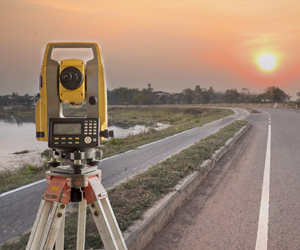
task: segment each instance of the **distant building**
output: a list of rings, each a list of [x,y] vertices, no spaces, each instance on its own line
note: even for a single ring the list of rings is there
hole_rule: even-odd
[[[40,93],[37,94],[31,98],[30,97],[31,104],[30,102],[30,106],[34,106],[35,107],[36,106],[36,102],[40,99]]]

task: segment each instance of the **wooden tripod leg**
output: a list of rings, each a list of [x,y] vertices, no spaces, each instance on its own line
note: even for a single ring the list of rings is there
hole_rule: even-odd
[[[89,206],[93,215],[94,220],[106,250],[127,250],[127,248],[120,230],[112,209],[109,201],[107,197],[105,197],[90,204]]]
[[[89,179],[89,186],[85,189],[87,201],[88,203],[98,230],[106,250],[127,250],[127,248],[121,232],[114,214],[107,196],[107,194],[98,177],[93,177]]]
[[[64,250],[64,236],[65,220],[65,216],[63,216],[62,219],[58,233],[55,245],[55,250]]]
[[[26,250],[36,250],[40,249],[45,250],[52,249],[56,239],[61,222],[64,217],[66,204],[68,204],[70,196],[67,185],[67,179],[65,178],[53,177],[50,182],[49,185],[43,195],[43,198],[39,208],[35,223],[34,224]]]
[[[37,214],[36,219],[33,226],[29,240],[26,247],[26,250],[37,250],[39,247],[48,218],[49,214],[51,208],[53,203],[49,201],[43,200],[42,200],[39,207]]]
[[[85,248],[85,239],[86,221],[86,207],[87,203],[85,199],[84,199],[79,203],[78,214],[78,219],[77,238],[77,250],[84,250]]]
[[[40,249],[47,250],[52,250],[55,242],[56,242],[58,232],[60,228],[61,223],[65,215],[65,204],[58,202],[54,202],[53,205],[52,209],[49,215],[48,222],[44,232],[44,236],[41,243],[40,248]]]

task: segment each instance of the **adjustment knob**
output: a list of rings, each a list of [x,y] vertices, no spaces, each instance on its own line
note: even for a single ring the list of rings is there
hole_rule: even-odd
[[[113,138],[114,136],[114,132],[115,131],[111,130],[107,133],[109,133],[109,137]]]
[[[98,102],[98,98],[95,96],[91,96],[89,99],[89,104],[94,105]]]

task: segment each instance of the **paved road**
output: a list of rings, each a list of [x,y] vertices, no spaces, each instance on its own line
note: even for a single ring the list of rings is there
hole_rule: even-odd
[[[228,154],[221,160],[213,170],[196,189],[189,199],[175,214],[165,227],[161,230],[144,250],[186,249],[193,250],[257,249],[270,250],[300,249],[300,156],[299,152],[300,144],[299,126],[300,122],[300,112],[282,109],[260,108],[264,112],[250,115],[247,119],[252,122],[253,126]]]
[[[234,120],[241,119],[249,113],[244,110],[240,109],[234,109],[236,114],[224,119],[213,122],[202,127],[196,128],[190,130],[147,145],[142,146],[136,149],[117,156],[112,157],[102,160],[100,168],[102,171],[102,183],[107,188],[126,178],[131,176],[137,172],[157,163],[167,158],[171,155],[218,130]],[[24,232],[32,227],[42,195],[48,184],[43,181],[29,187],[23,188],[18,191],[0,195],[0,243],[5,241]]]

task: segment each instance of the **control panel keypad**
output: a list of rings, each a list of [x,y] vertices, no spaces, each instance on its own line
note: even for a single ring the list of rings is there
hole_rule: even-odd
[[[95,135],[93,136],[97,135],[98,125],[97,126],[97,121],[93,120],[88,120],[84,121],[84,135],[88,135],[90,136]]]
[[[81,121],[76,119],[68,119],[67,123],[81,123],[81,134],[71,135],[62,134],[60,135],[52,135],[52,142],[53,147],[76,147],[74,146],[81,147],[96,147],[98,144],[99,137],[98,120],[96,119],[87,119],[89,118],[82,120]],[[52,118],[53,122],[57,122],[55,121],[57,120]]]

